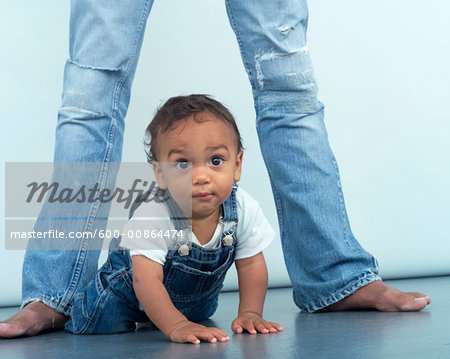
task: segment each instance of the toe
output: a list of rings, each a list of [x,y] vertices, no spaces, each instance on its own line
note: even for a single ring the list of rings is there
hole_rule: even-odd
[[[431,298],[425,294],[417,292],[408,292],[406,293],[412,296],[417,299],[421,299],[426,298],[427,300],[427,304],[430,304],[431,302]]]
[[[404,303],[399,306],[401,311],[418,311],[422,309],[427,305],[428,305],[428,300],[425,295],[422,297],[408,297],[404,302]]]
[[[11,338],[18,337],[24,335],[26,330],[21,326],[20,326],[15,323],[0,323],[0,337],[7,338]]]

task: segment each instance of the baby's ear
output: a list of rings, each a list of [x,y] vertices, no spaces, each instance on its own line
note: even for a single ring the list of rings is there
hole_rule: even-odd
[[[159,188],[163,189],[167,189],[163,173],[161,164],[158,162],[154,160],[152,162],[153,169],[156,179],[157,183]]]
[[[242,150],[237,154],[236,159],[236,165],[234,175],[234,182],[239,182],[241,174],[242,168],[243,155],[243,151]]]

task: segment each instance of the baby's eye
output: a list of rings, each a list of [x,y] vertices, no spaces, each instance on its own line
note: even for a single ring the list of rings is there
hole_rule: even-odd
[[[210,160],[210,164],[214,166],[220,166],[223,162],[223,158],[219,157],[220,156],[216,156],[214,157]]]
[[[177,169],[184,170],[190,167],[191,165],[191,163],[185,160],[179,160],[178,162],[177,160],[176,167]]]

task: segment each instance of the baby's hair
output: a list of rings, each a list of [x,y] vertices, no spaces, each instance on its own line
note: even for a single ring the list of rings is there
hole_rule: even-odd
[[[191,116],[195,121],[200,122],[208,121],[206,117],[196,115],[207,113],[224,122],[232,128],[236,136],[238,151],[243,150],[242,140],[234,118],[228,109],[223,105],[208,95],[198,94],[194,94],[186,96],[179,96],[170,98],[157,110],[153,119],[147,127],[145,131],[145,137],[144,142],[147,159],[150,163],[156,159],[158,135],[166,132],[182,121]]]

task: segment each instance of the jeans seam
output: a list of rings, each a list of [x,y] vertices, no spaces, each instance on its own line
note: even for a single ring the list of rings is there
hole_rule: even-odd
[[[338,190],[339,199],[340,213],[341,223],[343,230],[343,238],[348,247],[352,250],[356,251],[357,249],[354,248],[350,243],[348,239],[348,235],[347,228],[349,225],[346,219],[346,214],[345,205],[342,186],[340,179],[339,171],[336,159],[335,158],[333,154],[332,157],[332,162],[335,169],[335,173]]]
[[[281,201],[280,197],[272,179],[272,176],[268,166],[266,165],[267,172],[269,177],[269,179],[272,185],[272,189],[274,197],[276,211],[277,211],[278,220],[280,231],[280,237],[283,237],[284,233],[285,233],[284,228],[283,213]],[[259,123],[257,123],[257,129],[259,133]]]
[[[133,49],[132,49],[130,58],[127,64],[125,71],[123,75],[120,79],[116,88],[114,92],[114,97],[112,111],[112,117],[115,118],[116,113],[118,110],[119,101],[121,89],[128,78],[135,60],[136,56],[137,48],[139,43],[139,39],[141,36],[145,21],[146,21],[146,15],[148,11],[150,0],[146,0],[141,14],[141,18],[137,29],[134,41]]]
[[[281,230],[280,236],[284,236],[285,230],[284,230],[283,211],[280,197],[275,187],[273,191],[274,192],[274,196],[276,205],[278,218],[279,222],[280,232]],[[269,178],[271,178],[270,174],[269,173]]]
[[[92,329],[97,324],[99,317],[96,315],[99,309],[100,306],[101,309],[101,304],[104,302],[108,295],[111,291],[110,288],[106,288],[100,295],[97,300],[91,315],[87,312],[87,308],[86,295],[83,296],[82,311],[87,323],[84,327],[80,332],[80,334],[84,334]]]
[[[122,271],[122,278],[129,289],[132,289],[134,293],[134,288],[132,282],[132,274],[130,274],[130,271],[132,270],[127,269],[126,273],[123,273]]]
[[[120,284],[123,281],[126,286],[134,292],[133,286],[130,286],[127,276],[129,276],[128,269],[127,267],[122,267],[114,272],[107,276],[108,285],[107,289],[113,293],[116,297],[124,299],[126,301],[129,297],[126,295],[122,293],[123,292],[118,290],[111,284],[118,283]]]
[[[236,36],[237,42],[240,49],[243,64],[245,69],[246,69],[248,76],[250,80],[250,84],[254,93],[256,93],[256,87],[254,86],[253,75],[253,74],[250,68],[249,63],[246,52],[244,50],[239,30],[234,17],[232,8],[231,7],[228,0],[226,0],[225,3],[227,11],[229,16],[230,22],[230,24]]]

